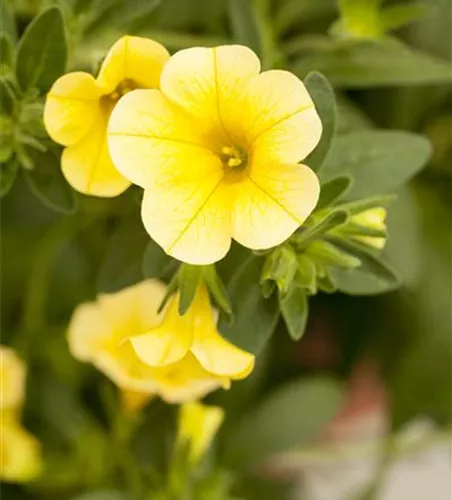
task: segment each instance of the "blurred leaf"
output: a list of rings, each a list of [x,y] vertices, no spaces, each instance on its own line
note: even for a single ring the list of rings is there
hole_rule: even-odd
[[[320,378],[304,378],[292,381],[277,389],[252,411],[245,415],[238,423],[236,429],[232,432],[226,445],[225,456],[227,462],[231,467],[239,469],[253,469],[257,464],[266,460],[270,455],[304,445],[317,439],[324,428],[333,418],[339,409],[342,397],[341,387],[333,379]]]
[[[4,78],[0,76],[0,115],[7,115],[11,116],[14,109],[15,101],[15,97],[10,87]],[[3,137],[4,133],[3,126],[2,127],[1,134]]]
[[[7,35],[14,43],[17,39],[17,29],[11,2],[7,0],[5,0],[0,3],[0,33]]]
[[[159,279],[168,278],[169,274],[176,269],[178,262],[165,253],[161,247],[156,243],[152,239],[148,238],[148,243],[142,261],[142,271],[145,278],[157,278]]]
[[[389,192],[395,190],[404,184],[420,170],[424,167],[430,157],[431,149],[429,141],[422,136],[408,132],[383,130],[385,131],[369,131],[355,132],[338,137],[334,144],[330,155],[321,173],[322,179],[329,179],[338,175],[349,174],[353,179],[353,184],[347,195],[347,199],[361,198]]]
[[[279,0],[277,4],[278,9],[276,15],[275,24],[278,31],[283,32],[287,31],[291,28],[299,27],[301,23],[302,25],[321,19],[327,19],[336,15],[337,9],[337,0],[308,1],[292,0]]]
[[[0,166],[1,170],[0,171],[0,198],[7,194],[11,188],[15,180],[18,170],[18,166],[16,162],[12,160],[6,163],[2,163]]]
[[[384,30],[387,31],[398,28],[404,25],[412,22],[425,16],[428,12],[428,6],[426,2],[411,2],[407,4],[401,4],[389,6],[383,9],[380,14],[380,21]]]
[[[262,55],[262,45],[261,34],[255,4],[255,0],[229,0],[228,5],[228,12],[232,31],[233,41],[239,44],[245,45],[252,49],[260,58]]]
[[[336,130],[337,112],[334,91],[326,78],[318,72],[311,72],[305,77],[304,82],[309,93],[314,102],[317,111],[322,123],[322,133],[320,141],[314,150],[303,162],[316,172],[321,168],[330,150]]]
[[[284,296],[279,295],[279,302],[282,316],[288,329],[289,334],[293,340],[299,340],[304,333],[308,319],[309,309],[307,293],[297,286],[292,286],[289,292]]]
[[[236,269],[227,287],[228,294],[231,299],[232,310],[234,315],[234,321],[231,325],[223,316],[220,320],[219,329],[223,336],[239,347],[255,354],[259,353],[272,335],[275,329],[279,315],[278,303],[275,297],[266,299],[262,296],[259,283],[263,264],[263,259],[251,257]]]
[[[369,117],[356,104],[342,96],[338,96],[337,104],[338,112],[337,135],[341,135],[352,132],[361,130],[375,128]]]
[[[334,204],[339,198],[347,192],[352,184],[352,178],[349,176],[340,176],[342,177],[337,177],[327,182],[321,186],[321,190],[318,202],[316,206],[316,210],[322,209]]]
[[[90,9],[95,0],[75,0],[73,1],[73,5],[72,7],[73,13],[77,15]]]
[[[425,53],[419,52],[393,40],[377,41],[351,41],[332,44],[325,50],[314,53],[296,61],[292,70],[301,77],[314,70],[323,73],[333,85],[352,88],[405,85],[422,85],[448,83],[452,80],[449,64]]]
[[[41,200],[43,204],[53,209],[66,214],[72,214],[76,209],[76,202],[73,190],[70,188],[61,171],[59,158],[53,151],[49,150],[43,152],[31,149],[29,153],[34,165],[31,170],[23,170],[27,183],[35,195]]]
[[[99,271],[97,282],[97,287],[99,292],[108,293],[116,292],[126,287],[137,283],[143,279],[142,268],[142,262],[143,256],[149,237],[143,227],[139,215],[134,213],[125,217],[119,222],[108,243],[105,257]]]
[[[14,51],[14,47],[9,36],[5,33],[0,33],[0,46],[1,64],[2,72],[1,70],[2,78],[5,73],[5,67],[11,69],[14,67],[14,60],[15,56]]]
[[[130,496],[122,492],[118,491],[102,490],[87,493],[71,497],[71,500],[129,500]]]
[[[298,268],[298,263],[296,255],[293,249],[287,245],[282,245],[274,250],[266,257],[261,276],[261,284],[269,280],[275,281],[281,293],[284,295],[290,288]]]
[[[180,296],[179,301],[179,314],[183,315],[186,313],[194,299],[203,273],[203,266],[197,266],[182,263],[178,272],[178,287]]]
[[[37,17],[28,25],[21,39],[18,47],[16,73],[19,84],[24,91],[35,87],[42,91],[47,91],[58,77],[65,72],[67,54],[65,30],[63,18],[60,8],[52,6]]]

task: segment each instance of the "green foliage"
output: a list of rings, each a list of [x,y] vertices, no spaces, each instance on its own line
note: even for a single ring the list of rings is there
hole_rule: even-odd
[[[307,444],[337,413],[341,400],[342,392],[338,383],[330,379],[320,378],[305,378],[289,382],[272,393],[254,409],[242,417],[228,441],[225,451],[225,461],[232,467],[240,469],[251,469],[274,454]]]
[[[36,88],[43,92],[47,91],[56,79],[65,71],[67,56],[66,40],[64,23],[61,11],[58,7],[54,6],[45,11],[32,22],[27,28],[20,41],[17,52],[17,65],[16,69],[18,81],[23,91]]]
[[[339,43],[332,42],[315,52],[294,62],[294,70],[300,77],[304,77],[309,71],[318,71],[324,74],[332,84],[339,87],[358,88],[405,85],[416,85],[445,84],[450,83],[451,77],[449,64],[424,53],[415,50],[397,41],[390,40],[382,41],[350,41]]]
[[[353,179],[353,183],[347,194],[347,199],[356,199],[379,195],[394,191],[405,183],[423,168],[431,155],[431,146],[425,138],[416,134],[399,131],[362,131],[341,136],[336,141],[321,174],[323,179],[328,180],[343,174],[349,174]]]

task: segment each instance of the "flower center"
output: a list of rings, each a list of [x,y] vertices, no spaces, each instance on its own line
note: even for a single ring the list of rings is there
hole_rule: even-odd
[[[135,82],[131,79],[124,79],[116,88],[115,90],[108,95],[109,98],[115,101],[119,100],[122,96],[131,91],[137,88],[138,88]]]
[[[247,166],[248,162],[248,157],[247,152],[243,149],[237,146],[226,146],[221,149],[220,157],[223,163],[224,168],[237,169],[243,169]]]

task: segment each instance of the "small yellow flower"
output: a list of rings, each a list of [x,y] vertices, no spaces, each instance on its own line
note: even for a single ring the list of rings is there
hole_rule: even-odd
[[[87,73],[75,72],[64,75],[55,82],[47,96],[44,112],[44,124],[51,138],[56,142],[66,147],[62,156],[62,170],[68,182],[81,193],[106,197],[116,196],[126,190],[130,184],[115,168],[110,158],[106,138],[106,129],[111,112],[122,95],[135,88],[157,88],[162,67],[169,58],[169,54],[163,46],[149,39],[129,36],[124,36],[112,46],[101,66],[97,79]]]
[[[24,363],[17,355],[13,349],[4,346],[0,346],[0,410],[20,409],[24,399],[26,370]]]
[[[220,260],[228,251],[232,238],[248,248],[263,249],[275,246],[286,240],[304,221],[316,205],[319,193],[319,182],[314,172],[298,162],[306,157],[318,143],[323,128],[313,103],[303,83],[290,72],[277,70],[260,73],[260,63],[256,55],[246,47],[233,45],[213,48],[190,48],[176,53],[165,66],[161,75],[160,90],[135,90],[124,97],[113,112],[108,129],[110,154],[116,166],[126,178],[144,188],[142,218],[147,231],[166,252],[182,261],[194,264],[208,264]]]
[[[386,223],[385,223],[387,212],[383,207],[376,207],[353,216],[350,221],[353,225],[371,229],[385,231],[386,229]],[[379,250],[383,249],[386,243],[386,237],[382,236],[356,236],[355,234],[354,238],[369,246]]]
[[[198,462],[206,452],[223,421],[224,417],[224,412],[220,407],[203,405],[197,402],[190,402],[182,405],[179,412],[178,443],[183,444],[188,443],[189,449],[189,460],[193,463]]]
[[[38,476],[41,471],[42,467],[40,443],[20,425],[17,415],[3,410],[0,413],[1,422],[0,445],[0,477],[3,481],[12,482],[26,482],[31,480]]]
[[[224,340],[215,329],[214,315],[205,288],[200,288],[194,302],[184,316],[178,315],[178,297],[173,297],[163,312],[158,315],[157,310],[165,294],[166,286],[155,280],[148,280],[113,294],[100,296],[96,302],[81,305],[75,311],[69,327],[68,336],[71,353],[80,360],[92,363],[116,383],[121,389],[159,395],[168,402],[179,402],[196,399],[219,387],[229,388],[231,379],[240,379],[246,377],[254,367],[254,356],[241,350]]]

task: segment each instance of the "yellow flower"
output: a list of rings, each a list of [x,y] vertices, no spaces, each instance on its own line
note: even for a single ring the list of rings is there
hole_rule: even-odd
[[[349,221],[355,226],[371,229],[382,231],[386,230],[385,220],[388,212],[382,207],[377,207],[365,211],[353,216]],[[367,245],[379,250],[383,249],[386,243],[386,237],[382,236],[359,236],[355,235],[353,238]]]
[[[20,425],[20,415],[24,399],[26,370],[25,364],[17,355],[13,349],[0,345],[0,379],[1,383],[0,402],[0,478],[5,481],[18,482],[29,481],[38,475],[41,469],[40,445],[37,440]]]
[[[290,72],[277,70],[260,73],[260,61],[250,49],[240,46],[222,46],[214,48],[190,48],[176,53],[165,66],[161,75],[160,90],[136,90],[124,97],[113,112],[108,129],[110,154],[116,166],[126,178],[144,188],[142,218],[147,231],[166,252],[182,261],[194,264],[207,264],[220,260],[228,251],[232,238],[248,248],[263,249],[275,246],[286,240],[304,221],[316,205],[319,193],[319,183],[315,174],[308,167],[297,163],[308,155],[318,143],[322,127],[313,103],[303,83]]]
[[[62,170],[68,182],[81,193],[106,197],[116,196],[126,190],[130,184],[114,167],[109,154],[106,139],[106,129],[111,112],[122,95],[133,89],[140,88],[157,88],[161,71],[169,56],[165,48],[156,42],[144,38],[124,36],[112,46],[101,66],[97,79],[87,73],[75,72],[64,75],[55,82],[47,96],[44,112],[44,124],[51,138],[56,142],[66,147],[62,156]]]
[[[32,480],[40,473],[42,466],[40,447],[39,442],[20,425],[17,415],[11,412],[2,410],[0,415],[1,421],[0,446],[0,478],[5,481],[12,482],[24,482]]]
[[[159,395],[168,402],[179,402],[196,399],[219,387],[229,388],[231,379],[240,379],[246,377],[254,366],[254,356],[243,351],[224,340],[215,329],[214,317],[206,290],[200,287],[194,302],[184,316],[178,315],[178,297],[173,297],[163,312],[158,315],[157,310],[165,294],[166,286],[155,280],[148,280],[113,294],[100,296],[96,302],[81,305],[75,311],[69,327],[68,336],[71,353],[79,360],[92,363],[116,383],[121,389]]]
[[[24,363],[17,355],[13,349],[0,345],[0,410],[20,409],[24,399],[26,370]]]
[[[192,463],[198,462],[206,452],[224,419],[224,412],[220,407],[203,405],[197,402],[184,403],[180,408],[179,416],[178,439],[178,443],[183,444],[188,443],[189,449],[188,453],[189,459]]]

